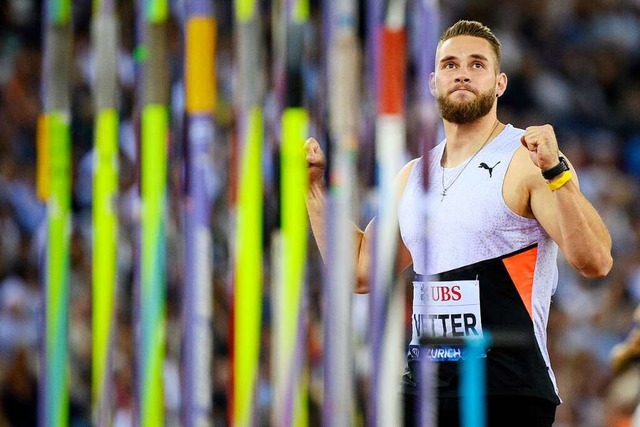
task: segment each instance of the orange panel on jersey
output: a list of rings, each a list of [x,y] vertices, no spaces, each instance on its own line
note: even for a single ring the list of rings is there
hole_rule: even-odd
[[[502,260],[531,318],[532,316],[532,291],[535,267],[537,258],[537,246],[508,258]]]

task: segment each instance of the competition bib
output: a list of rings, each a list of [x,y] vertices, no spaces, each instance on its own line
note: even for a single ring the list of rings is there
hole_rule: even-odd
[[[412,340],[410,344],[410,358],[416,358],[421,356],[427,357],[434,361],[456,361],[464,357],[464,346],[454,345],[440,345],[425,347],[420,347],[420,338],[424,336],[433,337],[456,338],[483,338],[478,280],[414,282],[412,326]]]

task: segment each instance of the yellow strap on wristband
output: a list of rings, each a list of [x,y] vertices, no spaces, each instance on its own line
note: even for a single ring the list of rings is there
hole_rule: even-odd
[[[571,172],[569,171],[564,171],[560,176],[560,177],[552,181],[547,183],[548,188],[552,191],[554,191],[560,188],[566,184],[573,176]]]

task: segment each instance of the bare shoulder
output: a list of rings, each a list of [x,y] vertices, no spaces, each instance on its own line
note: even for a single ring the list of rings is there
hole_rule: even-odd
[[[404,165],[396,177],[397,190],[401,193],[404,189],[408,180],[412,170],[415,164],[420,158],[415,158]]]
[[[415,164],[420,158],[420,157],[411,160],[403,166],[401,170],[399,171],[397,179],[401,179],[403,177],[408,180],[408,177]]]

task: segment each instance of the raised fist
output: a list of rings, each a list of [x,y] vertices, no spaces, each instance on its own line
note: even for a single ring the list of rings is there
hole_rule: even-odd
[[[315,138],[308,138],[304,145],[308,170],[308,176],[310,184],[323,180],[324,175],[326,168],[326,158],[319,144]]]
[[[521,138],[521,143],[529,152],[530,157],[534,164],[543,171],[551,168],[557,165],[559,161],[559,152],[557,140],[552,126],[547,124],[540,126],[531,126],[526,128],[525,132]]]

